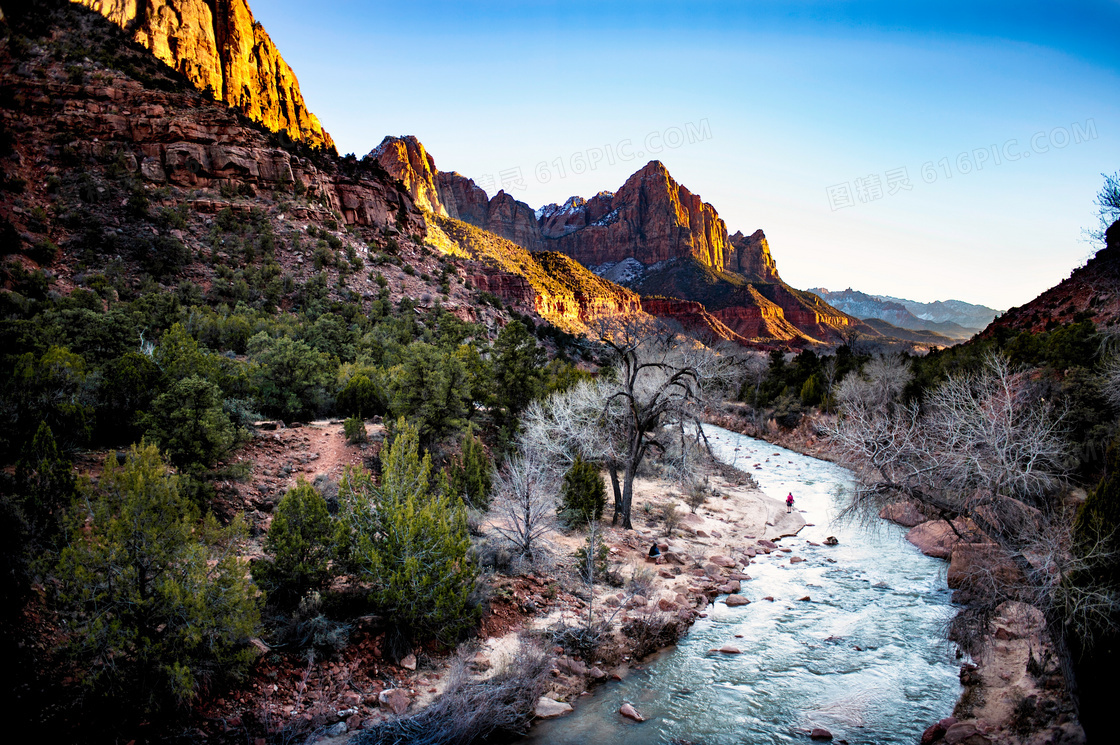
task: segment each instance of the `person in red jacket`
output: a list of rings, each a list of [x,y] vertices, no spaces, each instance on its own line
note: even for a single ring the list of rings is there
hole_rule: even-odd
[[[793,493],[789,493],[786,499],[787,513],[792,513],[792,509],[794,502],[794,498],[792,494]]]

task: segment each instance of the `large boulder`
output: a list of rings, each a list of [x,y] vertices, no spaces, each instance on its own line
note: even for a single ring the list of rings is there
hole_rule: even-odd
[[[537,718],[544,719],[550,719],[560,717],[573,711],[573,707],[569,704],[543,696],[539,698],[534,710],[534,714]]]
[[[406,690],[397,688],[383,690],[379,695],[378,700],[381,706],[387,708],[398,716],[403,715],[411,703],[411,698],[409,694]]]
[[[644,717],[629,703],[624,703],[620,708],[619,713],[623,716],[638,722],[644,721]]]
[[[929,726],[923,733],[920,740],[920,745],[931,745],[942,740],[945,734],[950,727],[957,723],[956,717],[947,717]]]
[[[947,577],[947,587],[956,590],[963,590],[984,595],[994,594],[998,589],[1004,591],[1024,582],[1024,578],[1020,570],[1007,556],[1005,551],[995,543],[958,543],[953,547]]]
[[[945,520],[938,520],[921,523],[910,530],[906,535],[906,539],[926,555],[936,558],[949,559],[952,553],[953,547],[962,540],[958,533],[971,541],[977,541],[982,539],[982,534],[971,521],[964,518],[956,518],[951,527]]]
[[[880,518],[891,521],[908,528],[912,528],[926,522],[928,518],[919,511],[912,501],[902,501],[892,503],[883,507],[880,513]]]

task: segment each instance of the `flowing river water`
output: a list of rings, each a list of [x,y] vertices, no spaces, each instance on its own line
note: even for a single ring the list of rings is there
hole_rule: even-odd
[[[793,547],[806,561],[790,566],[788,553],[761,555],[751,564],[741,592],[753,602],[733,609],[716,600],[677,646],[658,655],[621,682],[607,684],[574,703],[574,713],[535,725],[525,742],[551,745],[677,743],[730,744],[805,743],[810,729],[821,726],[852,745],[915,744],[927,725],[950,714],[960,693],[954,648],[945,639],[946,627],[954,612],[944,582],[944,563],[925,556],[904,540],[902,528],[882,521],[874,526],[834,522],[852,476],[839,466],[709,425],[704,427],[718,458],[754,475],[765,493],[777,499],[791,491],[809,526],[779,545]],[[630,702],[647,720],[639,724],[618,715],[622,703]],[[743,651],[737,656],[708,651],[730,642]],[[838,537],[838,547],[811,547],[829,536]]]

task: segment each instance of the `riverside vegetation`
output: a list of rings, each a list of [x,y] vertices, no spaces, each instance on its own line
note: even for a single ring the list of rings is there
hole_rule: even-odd
[[[632,599],[649,579],[615,576],[597,537],[611,496],[610,520],[631,526],[634,480],[641,473],[660,476],[703,498],[697,424],[710,408],[737,392],[757,422],[792,427],[813,408],[901,431],[919,425],[954,380],[980,397],[994,378],[1015,387],[1014,403],[1039,421],[1058,421],[1063,446],[1047,456],[1046,483],[1023,490],[1010,481],[984,484],[986,501],[1019,507],[1058,537],[1047,562],[1033,562],[1013,530],[995,528],[1000,548],[1027,562],[1026,583],[1045,608],[1088,724],[1100,715],[1117,636],[1107,621],[1118,587],[1117,376],[1109,328],[1094,314],[1042,331],[998,327],[970,344],[904,360],[877,356],[854,336],[834,353],[752,355],[739,348],[708,349],[646,318],[630,317],[582,339],[540,321],[529,304],[514,309],[467,277],[513,280],[425,242],[424,216],[376,162],[285,143],[191,91],[188,82],[65,3],[43,2],[3,26],[3,179],[0,432],[0,502],[5,698],[26,719],[67,740],[266,737],[281,741],[325,729],[326,719],[278,722],[260,711],[208,722],[203,708],[247,691],[256,704],[268,696],[253,671],[271,670],[270,687],[307,684],[279,678],[280,660],[344,662],[355,645],[396,668],[456,653],[518,583],[537,583],[540,597],[564,592],[545,579],[571,569],[572,584],[623,584]],[[179,124],[295,162],[299,178],[268,186],[245,175],[248,165],[179,174],[187,183],[141,180],[135,154],[88,131],[50,129],[52,117],[29,118],[35,106],[119,89],[159,96],[200,118]],[[466,646],[439,702],[413,717],[369,722],[364,740],[460,742],[526,727],[550,667],[541,645],[528,638],[507,668],[489,677],[476,675]],[[252,525],[229,495],[257,476],[239,454],[268,436],[264,418],[276,427],[338,417],[364,461],[336,482],[293,482],[261,523]],[[618,652],[619,638],[588,601],[585,621],[544,638],[593,660]],[[901,484],[888,467],[919,454],[897,451],[866,483],[887,496],[925,497],[946,518],[985,516],[976,505],[930,500],[930,484]],[[674,639],[681,626],[655,620],[630,625],[633,649],[648,652]],[[344,219],[339,189],[366,189],[379,220]],[[580,554],[557,556],[557,519],[579,535]],[[967,467],[960,478],[932,486],[943,498],[979,484]],[[1070,482],[1091,488],[1083,504],[1054,497]],[[983,377],[992,352],[1004,355],[1003,372]],[[1110,209],[1114,179],[1101,195],[1102,216]],[[1120,229],[1111,227],[1106,250],[1117,250]],[[94,119],[108,103],[92,102],[83,111]]]

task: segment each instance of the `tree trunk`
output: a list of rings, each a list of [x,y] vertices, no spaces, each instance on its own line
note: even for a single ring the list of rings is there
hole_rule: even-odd
[[[617,465],[612,463],[609,467],[609,472],[613,491],[614,501],[614,512],[612,520],[612,525],[617,525],[621,515],[623,503],[617,469]]]
[[[628,530],[632,530],[631,513],[631,508],[633,492],[633,484],[636,468],[628,463],[624,476],[622,499],[622,527]]]

